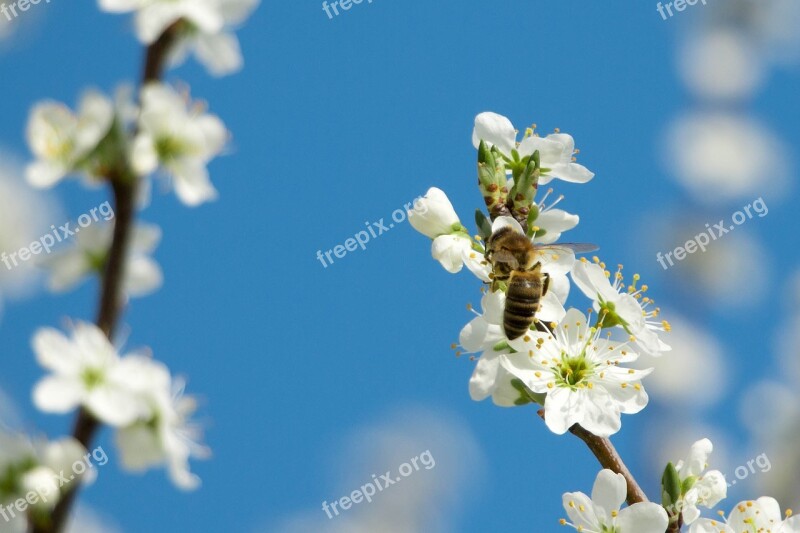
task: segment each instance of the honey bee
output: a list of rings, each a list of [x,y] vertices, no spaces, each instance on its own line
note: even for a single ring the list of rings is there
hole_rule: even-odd
[[[552,245],[534,245],[530,238],[507,226],[496,230],[487,241],[486,258],[492,265],[493,273],[493,289],[497,288],[499,282],[504,282],[508,285],[503,320],[503,327],[508,339],[513,340],[525,334],[534,322],[535,315],[539,310],[542,297],[547,294],[551,277],[542,271],[541,254],[547,250],[562,251],[570,250],[577,253],[583,253],[596,250],[597,246],[590,244],[561,243]]]

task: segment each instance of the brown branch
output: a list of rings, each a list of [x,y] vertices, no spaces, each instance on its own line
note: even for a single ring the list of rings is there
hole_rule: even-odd
[[[113,238],[102,278],[96,321],[97,326],[112,340],[125,304],[125,296],[123,291],[124,269],[135,220],[135,207],[138,187],[137,178],[129,171],[129,161],[120,161],[117,169],[108,173],[106,177],[111,186],[115,205],[115,217]],[[160,79],[162,74],[167,54],[178,35],[180,21],[171,26],[152,44],[147,48],[141,78],[142,85]],[[75,485],[67,490],[48,517],[38,518],[31,528],[32,533],[61,533],[66,525],[80,488],[80,481],[76,480]],[[80,409],[75,420],[72,436],[88,450],[96,434],[101,427],[100,422],[85,409]]]
[[[640,487],[627,467],[611,441],[607,438],[598,437],[587,430],[578,424],[574,424],[568,431],[583,441],[598,460],[602,467],[611,470],[616,473],[623,475],[626,481],[627,487],[627,501],[628,505],[649,501],[645,493]],[[544,420],[544,411],[539,409],[538,414]]]

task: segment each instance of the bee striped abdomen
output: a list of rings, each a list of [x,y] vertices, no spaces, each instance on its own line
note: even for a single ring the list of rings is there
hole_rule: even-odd
[[[509,282],[503,319],[503,325],[507,337],[512,340],[518,338],[528,331],[539,308],[544,288],[542,276],[538,268],[529,272],[522,272],[516,271],[512,272]]]

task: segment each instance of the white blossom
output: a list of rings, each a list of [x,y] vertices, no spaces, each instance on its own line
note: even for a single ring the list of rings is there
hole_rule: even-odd
[[[675,467],[683,483],[688,478],[694,479],[687,491],[683,494],[676,506],[682,513],[684,524],[690,524],[701,516],[697,506],[701,505],[711,509],[727,496],[727,483],[723,474],[717,470],[706,471],[708,464],[708,457],[713,450],[713,443],[707,438],[695,442],[691,447],[687,458],[678,462]]]
[[[99,0],[100,8],[108,12],[121,13],[135,11],[135,23],[137,36],[142,43],[151,44],[169,28],[177,23],[176,30],[179,34],[179,38],[170,54],[170,62],[174,65],[182,63],[188,53],[193,53],[209,70],[213,75],[220,76],[232,73],[240,69],[243,61],[238,40],[233,32],[234,28],[244,22],[259,3],[259,0]]]
[[[750,500],[740,502],[732,509],[724,523],[718,520],[702,518],[691,524],[689,533],[730,533],[753,532],[786,533],[800,533],[800,515],[791,517],[791,512],[787,511],[785,520],[781,515],[779,503],[773,498],[769,497],[761,497],[754,501]]]
[[[142,413],[143,404],[129,383],[135,371],[135,356],[121,358],[104,333],[93,324],[78,322],[74,327],[71,339],[53,328],[40,328],[33,337],[33,348],[40,365],[53,373],[38,382],[33,391],[33,403],[42,411],[54,413],[66,413],[80,406],[85,408],[101,421],[112,426],[122,426],[130,423]]]
[[[189,109],[186,99],[169,86],[161,83],[152,83],[143,88],[141,96],[142,106],[139,122],[139,131],[133,143],[131,157],[133,167],[136,172],[143,175],[153,172],[160,166],[171,176],[176,194],[185,205],[194,206],[217,198],[217,192],[210,181],[206,167],[207,163],[221,152],[229,135],[219,117],[204,112],[202,108],[196,105]]]
[[[137,374],[141,383],[141,396],[149,408],[149,413],[132,424],[118,430],[116,440],[121,456],[123,466],[128,470],[138,472],[154,466],[165,465],[173,483],[181,489],[192,490],[200,486],[200,479],[190,471],[188,462],[191,457],[203,459],[210,456],[210,450],[199,443],[202,435],[200,428],[190,422],[189,418],[197,408],[194,397],[184,395],[184,380],[173,379],[164,365],[141,357],[137,362],[139,366]]]
[[[571,274],[574,282],[585,295],[592,300],[594,309],[599,313],[602,320],[602,327],[620,327],[631,337],[631,341],[644,353],[657,357],[671,348],[658,337],[657,331],[669,331],[670,327],[668,322],[658,319],[660,308],[649,310],[655,304],[652,299],[644,295],[648,289],[647,285],[635,286],[639,279],[638,275],[633,276],[634,283],[625,288],[621,268],[615,273],[613,285],[609,280],[610,273],[605,269],[605,265],[596,260],[593,264],[583,258],[573,266]]]
[[[407,209],[409,223],[419,232],[432,239],[431,252],[433,257],[450,273],[457,273],[461,271],[464,265],[477,276],[484,281],[489,281],[489,270],[483,254],[475,250],[472,239],[462,224],[449,199],[441,189],[432,186],[424,197],[416,200],[413,209]]]
[[[627,485],[624,477],[608,469],[599,471],[593,487],[591,498],[581,492],[565,493],[562,499],[564,508],[571,522],[562,519],[562,524],[570,526],[583,533],[664,533],[668,524],[668,515],[662,506],[651,502],[640,502],[620,510],[620,508],[625,501],[627,492]]]
[[[546,425],[556,434],[564,434],[573,424],[578,424],[597,436],[606,437],[617,432],[621,427],[621,414],[632,414],[640,411],[648,404],[648,397],[640,381],[653,369],[639,370],[620,366],[637,360],[638,356],[626,343],[617,343],[601,336],[601,330],[590,328],[584,315],[575,309],[569,309],[564,318],[551,332],[533,331],[509,343],[516,353],[500,355],[501,365],[523,383],[531,392],[547,394],[544,404]]]
[[[68,107],[61,103],[50,101],[40,102],[32,108],[27,128],[27,140],[30,148],[37,160],[29,165],[26,171],[28,182],[37,188],[48,188],[53,186],[68,174],[85,169],[85,160],[109,132],[114,120],[114,105],[107,97],[96,91],[87,91],[81,99],[77,113],[73,113]]]
[[[74,245],[46,260],[44,264],[50,271],[49,288],[55,292],[64,292],[74,287],[92,273],[99,273],[103,271],[112,240],[114,224],[91,225],[81,229],[75,237]],[[163,275],[160,266],[151,256],[161,239],[161,230],[157,225],[138,223],[133,230],[124,268],[123,289],[128,296],[139,297],[152,293],[162,285]]]
[[[547,184],[555,178],[574,183],[586,183],[594,177],[593,173],[573,160],[576,153],[574,140],[570,135],[558,132],[542,138],[529,131],[520,142],[516,141],[517,131],[507,117],[491,112],[484,112],[476,116],[472,139],[474,145],[477,149],[481,140],[491,146],[495,146],[508,161],[515,161],[514,152],[521,158],[529,157],[539,150],[542,173],[539,179],[539,185]]]

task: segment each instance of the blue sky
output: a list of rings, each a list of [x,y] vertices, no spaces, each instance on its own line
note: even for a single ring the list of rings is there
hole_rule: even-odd
[[[726,429],[732,465],[747,457],[748,437],[739,424],[736,392],[751,379],[779,372],[769,353],[786,282],[800,261],[795,219],[796,187],[770,197],[766,192],[718,203],[697,202],[672,177],[661,156],[667,124],[687,109],[721,107],[696,100],[676,76],[676,42],[705,16],[700,5],[663,22],[652,2],[466,2],[453,0],[361,3],[330,21],[317,1],[265,1],[239,33],[246,63],[243,73],[215,80],[194,62],[169,73],[168,79],[187,83],[234,132],[229,153],[209,166],[220,200],[196,209],[185,208],[171,195],[157,194],[141,219],[160,224],[165,234],[156,255],[165,273],[165,286],[153,296],[134,301],[125,317],[129,347],[148,346],[175,371],[189,376],[189,391],[202,396],[201,416],[214,459],[192,465],[205,482],[198,492],[184,495],[170,486],[161,470],[131,478],[116,466],[110,431],[100,437],[112,460],[81,499],[128,531],[278,531],[297,516],[324,518],[320,505],[359,487],[350,476],[369,462],[352,456],[355,436],[369,437],[374,426],[403,435],[388,422],[420,411],[429,414],[410,432],[408,449],[430,450],[439,463],[429,473],[453,481],[431,493],[447,501],[445,531],[560,531],[562,492],[590,489],[599,467],[575,438],[550,434],[531,408],[504,409],[470,400],[466,385],[474,365],[448,348],[470,316],[464,304],[479,302],[479,282],[466,272],[451,276],[430,258],[429,242],[404,223],[324,269],[314,255],[329,249],[435,186],[445,189],[465,222],[481,203],[475,184],[475,153],[470,141],[473,116],[488,109],[506,115],[520,128],[535,121],[543,133],[560,128],[576,137],[581,162],[597,174],[587,185],[553,184],[567,197],[561,207],[582,217],[568,240],[599,243],[604,260],[644,274],[657,301],[710,331],[722,346],[730,380],[726,395],[691,420]],[[74,5],[58,0],[33,7],[0,56],[3,78],[0,102],[0,145],[27,160],[23,133],[29,107],[47,97],[73,105],[87,86],[109,91],[136,78],[142,54],[127,17],[100,13],[93,1]],[[740,306],[717,306],[693,288],[688,268],[661,269],[654,256],[762,195],[770,213],[736,229],[761,244],[766,255],[734,257],[743,264],[763,261],[771,274],[761,295]],[[93,317],[97,285],[92,282],[65,296],[39,294],[6,303],[0,329],[2,335],[0,387],[16,401],[26,428],[56,436],[68,430],[72,418],[37,414],[30,402],[30,388],[41,375],[28,346],[32,333],[40,326]],[[794,67],[771,70],[759,93],[730,107],[766,123],[792,150],[800,141],[799,73]],[[642,436],[675,411],[658,399],[640,415],[625,418],[615,441],[653,498],[659,468],[644,459]],[[74,217],[105,201],[105,190],[88,191],[72,180],[51,192]],[[437,421],[461,438],[426,438],[425,424]],[[754,370],[744,362],[763,356]]]

